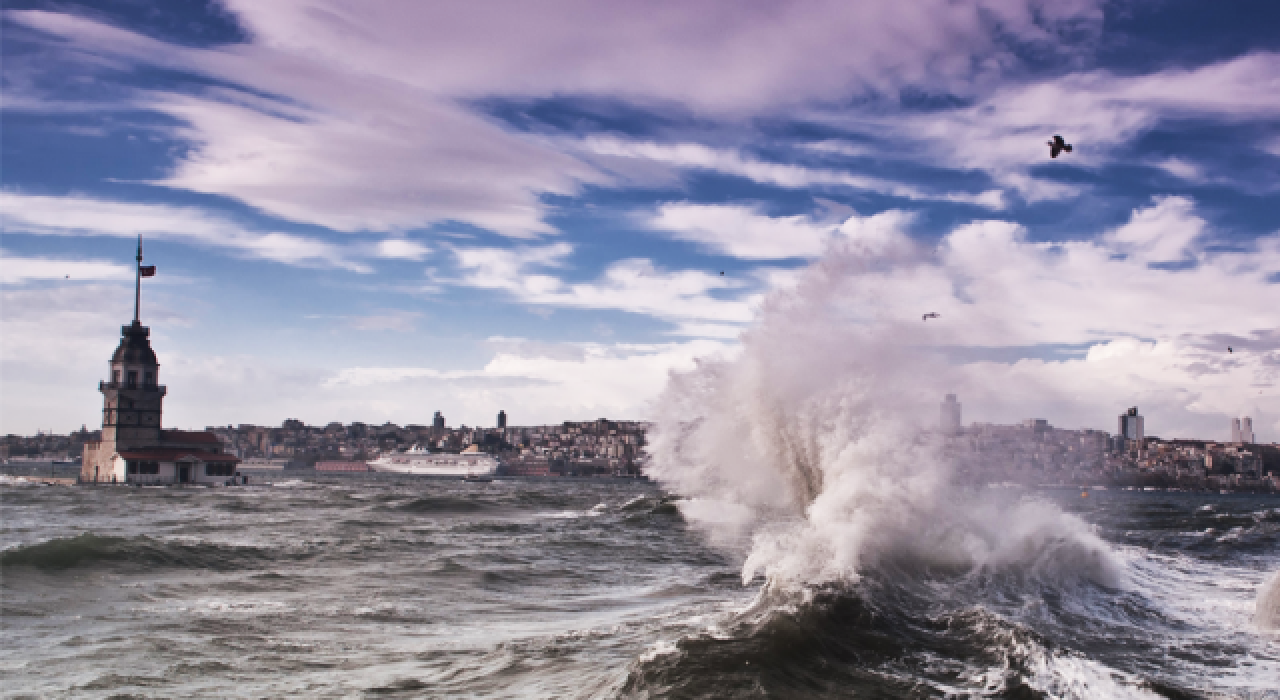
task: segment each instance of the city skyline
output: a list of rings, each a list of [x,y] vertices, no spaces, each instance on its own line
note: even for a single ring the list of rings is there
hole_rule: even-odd
[[[144,281],[142,313],[170,387],[165,419],[178,427],[301,420],[426,423],[437,409],[465,424],[489,423],[500,408],[524,424],[613,417],[647,420],[670,371],[691,369],[698,358],[734,355],[758,308],[800,283],[829,246],[857,247],[873,260],[853,289],[863,310],[846,321],[902,327],[904,341],[932,348],[948,367],[934,394],[959,393],[970,421],[1001,423],[1037,416],[1061,426],[1110,430],[1117,410],[1139,404],[1157,435],[1226,439],[1231,418],[1249,415],[1260,438],[1280,434],[1278,297],[1280,293],[1280,88],[1280,44],[1266,3],[1244,3],[1229,14],[1183,1],[1149,4],[1081,1],[1049,12],[1035,3],[942,3],[926,8],[786,5],[775,12],[711,4],[681,10],[622,4],[603,14],[566,2],[497,12],[391,3],[375,14],[339,0],[287,3],[189,1],[139,9],[127,3],[19,2],[4,10],[3,295],[0,431],[26,434],[94,425],[106,358],[133,309],[133,238],[142,234],[155,277]],[[1075,148],[1051,160],[1044,142],[1058,132]]]

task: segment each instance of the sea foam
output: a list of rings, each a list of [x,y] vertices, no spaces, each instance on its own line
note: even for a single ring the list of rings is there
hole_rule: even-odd
[[[1260,628],[1270,630],[1280,630],[1280,571],[1277,571],[1264,581],[1259,588],[1256,603],[1255,621]]]

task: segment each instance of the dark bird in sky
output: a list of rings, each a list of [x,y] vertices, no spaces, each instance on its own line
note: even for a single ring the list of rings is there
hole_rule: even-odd
[[[936,312],[930,312],[922,315],[922,321],[926,321],[932,318],[937,319],[935,318],[940,318],[940,314]]]
[[[1228,352],[1231,353],[1233,353],[1233,350],[1231,346],[1228,347]]]
[[[720,274],[720,276],[724,276],[724,271],[721,271]]]
[[[1073,149],[1072,145],[1066,143],[1061,135],[1055,135],[1052,140],[1047,142],[1050,148],[1050,152],[1051,158],[1056,158],[1062,150],[1070,153]]]

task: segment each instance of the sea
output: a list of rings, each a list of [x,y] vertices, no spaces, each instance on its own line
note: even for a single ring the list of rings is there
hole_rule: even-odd
[[[1001,498],[1059,509],[1092,529],[1123,568],[1121,584],[1015,567],[992,569],[906,565],[886,557],[843,579],[791,586],[743,571],[750,543],[714,535],[685,517],[689,501],[644,481],[543,479],[467,483],[386,475],[293,477],[286,473],[252,479],[246,488],[160,488],[44,486],[0,476],[1,693],[9,698],[112,697],[815,698],[1280,698],[1280,497],[1155,491],[1006,489]]]

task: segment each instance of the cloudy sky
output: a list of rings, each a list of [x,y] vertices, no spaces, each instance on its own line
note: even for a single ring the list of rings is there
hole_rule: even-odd
[[[518,424],[648,414],[670,371],[709,356],[730,356],[769,292],[789,287],[834,244],[870,250],[906,239],[928,255],[886,256],[850,285],[879,319],[941,312],[932,341],[971,373],[960,391],[968,420],[1012,422],[1035,415],[1061,426],[1113,429],[1117,412],[1138,403],[1152,433],[1225,438],[1229,415],[1254,415],[1260,439],[1280,440],[1280,6],[1268,0],[1007,0],[886,2],[442,2],[342,0],[104,0],[97,2],[9,0],[3,13],[2,189],[3,329],[1,432],[63,431],[100,422],[99,380],[131,310],[134,239],[140,233],[159,276],[145,281],[142,314],[162,363],[167,423],[176,427],[284,420],[425,423],[440,409],[452,424],[490,424],[500,407]],[[1045,140],[1060,132],[1076,150],[1050,161]]]

